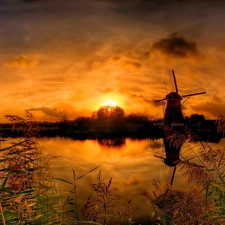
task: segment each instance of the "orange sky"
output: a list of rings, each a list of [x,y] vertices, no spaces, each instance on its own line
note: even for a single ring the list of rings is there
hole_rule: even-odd
[[[4,122],[4,115],[9,114],[23,115],[24,110],[31,110],[37,120],[60,120],[64,118],[73,119],[80,115],[89,116],[96,110],[109,98],[115,101],[127,112],[143,112],[153,116],[163,117],[163,105],[154,103],[155,99],[163,98],[169,91],[174,90],[171,72],[173,68],[176,74],[180,94],[185,94],[204,91],[208,94],[190,98],[184,105],[183,111],[185,116],[194,113],[204,114],[206,118],[216,118],[221,115],[225,115],[225,76],[224,72],[225,58],[225,26],[224,1],[212,1],[206,0],[199,2],[189,0],[179,1],[173,0],[169,1],[125,0],[83,0],[79,1],[69,0],[8,0],[0,2],[0,34],[1,101],[0,116],[0,122]]]

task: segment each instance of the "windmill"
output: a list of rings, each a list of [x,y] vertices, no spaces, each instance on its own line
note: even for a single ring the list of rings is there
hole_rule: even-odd
[[[178,88],[174,71],[173,69],[172,72],[176,92],[171,92],[165,96],[165,98],[158,100],[154,101],[156,102],[165,101],[165,100],[167,101],[166,108],[164,116],[164,124],[170,125],[173,123],[183,123],[184,121],[183,115],[182,113],[181,102],[182,98],[185,98],[190,97],[196,95],[206,94],[206,92],[201,92],[184,95],[181,96],[178,92]]]
[[[188,98],[192,96],[204,94],[207,92],[201,92],[190,94],[184,95],[180,95],[178,92],[178,88],[174,71],[173,69],[172,72],[175,88],[176,92],[171,92],[165,96],[165,98],[158,100],[154,102],[167,101],[166,106],[164,117],[164,125],[168,126],[179,125],[183,125],[184,123],[184,119],[181,106],[181,100],[184,98]],[[163,135],[164,147],[165,145],[166,158],[164,159],[164,163],[169,166],[174,166],[178,163],[179,163],[180,159],[179,159],[182,142],[177,145],[178,144],[175,145],[168,140],[165,134]],[[176,131],[181,132],[183,131],[181,127],[182,126],[176,126],[175,129]]]

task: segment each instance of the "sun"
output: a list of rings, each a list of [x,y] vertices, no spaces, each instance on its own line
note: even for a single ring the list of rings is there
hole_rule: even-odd
[[[116,101],[112,100],[113,99],[109,99],[103,102],[103,106],[111,106],[112,107],[117,106],[117,105]]]

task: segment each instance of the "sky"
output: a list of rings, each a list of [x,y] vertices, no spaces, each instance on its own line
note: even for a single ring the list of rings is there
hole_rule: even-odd
[[[155,117],[163,117],[164,102],[155,104],[154,100],[160,99],[170,92],[175,90],[173,82],[171,70],[175,71],[179,91],[181,95],[198,92],[206,91],[206,94],[192,97],[183,104],[183,115],[188,116],[195,113],[202,114],[208,119],[215,119],[221,116],[225,116],[225,74],[224,70],[225,60],[225,4],[223,0],[203,0],[199,1],[187,0],[94,0],[0,0],[0,62],[1,92],[0,123],[5,121],[4,115],[23,115],[25,110],[30,110],[37,120],[45,120],[56,121],[64,119],[74,119],[79,116],[91,116],[92,112],[97,110],[110,98],[127,113],[143,113]]]

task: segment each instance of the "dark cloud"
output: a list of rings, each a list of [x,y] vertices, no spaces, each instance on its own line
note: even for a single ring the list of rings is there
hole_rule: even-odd
[[[32,108],[28,110],[31,111],[39,111],[48,116],[60,119],[65,119],[66,117],[66,115],[64,111],[59,111],[55,108],[45,107],[39,107],[35,108]]]
[[[152,50],[157,50],[163,54],[164,55],[179,58],[185,58],[189,57],[198,56],[199,55],[199,51],[197,47],[197,45],[194,41],[190,41],[185,38],[186,37],[181,36],[176,33],[173,33],[168,36],[168,37],[160,39],[159,40],[154,42],[151,47]]]

